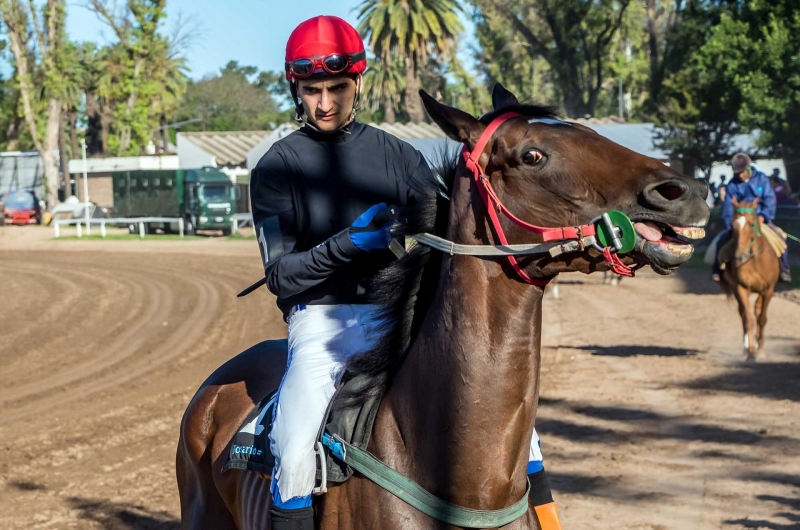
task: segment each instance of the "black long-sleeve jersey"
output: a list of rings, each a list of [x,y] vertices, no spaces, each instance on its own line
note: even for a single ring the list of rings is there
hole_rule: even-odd
[[[393,256],[389,251],[366,252],[354,247],[347,230],[354,220],[372,205],[383,203],[405,206],[419,197],[425,184],[432,182],[431,171],[421,154],[410,145],[374,127],[355,122],[345,130],[334,133],[321,133],[306,126],[275,143],[254,168],[251,175],[251,199],[254,223],[265,270],[265,280],[270,291],[277,296],[277,304],[286,316],[293,305],[322,305],[367,303],[367,280]]]

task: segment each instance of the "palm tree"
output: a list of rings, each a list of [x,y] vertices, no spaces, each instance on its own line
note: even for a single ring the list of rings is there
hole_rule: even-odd
[[[373,53],[384,61],[391,63],[392,57],[397,54],[403,57],[405,64],[405,99],[406,109],[412,121],[419,124],[424,118],[424,112],[418,94],[420,85],[417,72],[427,61],[429,57],[446,56],[453,53],[455,37],[464,29],[457,17],[463,11],[457,0],[364,0],[359,7],[359,30],[368,43]]]
[[[376,58],[364,77],[366,100],[371,110],[376,111],[383,107],[384,113],[384,120],[389,123],[394,123],[396,118],[396,109],[400,101],[401,95],[405,87],[405,79],[402,58],[396,57],[391,60],[386,61]]]
[[[154,120],[159,122],[160,135],[163,151],[167,151],[169,141],[167,134],[167,115],[173,111],[181,102],[186,91],[188,78],[187,73],[186,59],[179,56],[179,51],[167,39],[157,38],[147,66],[148,77],[156,81],[155,92],[152,97],[150,108]]]

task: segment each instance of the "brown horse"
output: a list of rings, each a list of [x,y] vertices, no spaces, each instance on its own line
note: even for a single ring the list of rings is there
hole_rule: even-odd
[[[464,507],[487,510],[505,508],[525,494],[528,453],[538,400],[543,289],[520,281],[506,259],[448,255],[419,246],[393,265],[404,281],[385,284],[382,292],[398,292],[404,301],[395,308],[395,327],[367,362],[357,362],[349,368],[372,376],[386,387],[368,449],[382,461],[441,498]],[[493,92],[494,111],[480,120],[422,94],[427,112],[448,136],[471,149],[493,118],[509,110],[522,114],[500,125],[479,158],[499,198],[520,218],[545,226],[571,226],[588,222],[609,209],[623,210],[635,223],[639,238],[635,251],[623,259],[628,265],[649,264],[660,274],[668,274],[690,257],[693,247],[675,235],[701,237],[709,214],[705,201],[707,185],[616,144],[585,127],[558,121],[549,109],[520,103],[501,86]],[[177,473],[184,529],[269,529],[269,480],[249,471],[221,471],[229,453],[232,436],[254,406],[279,385],[287,357],[285,341],[270,341],[254,346],[219,368],[199,389],[183,417],[177,457]],[[419,512],[358,474],[314,500],[318,529],[435,529],[452,528]],[[411,214],[404,232],[433,231],[459,244],[494,244],[497,240],[471,174],[460,160],[451,172],[450,203],[440,200],[414,223]],[[554,258],[547,254],[520,259],[519,265],[531,278],[548,278],[565,271],[591,272],[608,269],[600,252],[590,247]],[[504,219],[502,224],[510,243],[533,243],[537,237]],[[539,526],[533,509],[504,528],[536,530]]]
[[[764,345],[765,341],[764,331],[767,321],[767,310],[779,278],[780,270],[779,261],[759,227],[760,223],[756,215],[758,200],[748,203],[739,203],[735,197],[732,201],[735,209],[731,236],[735,246],[735,254],[726,264],[721,285],[726,294],[736,297],[743,328],[743,345],[748,361],[754,361],[758,355],[765,355]],[[755,320],[750,305],[750,293],[758,293],[755,305]],[[759,344],[756,350],[756,337]]]

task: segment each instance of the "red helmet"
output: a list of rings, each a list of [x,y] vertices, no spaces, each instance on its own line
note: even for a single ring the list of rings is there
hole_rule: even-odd
[[[359,33],[348,23],[342,19],[334,16],[318,16],[303,22],[291,33],[286,47],[285,64],[286,78],[290,83],[297,79],[346,73],[359,74],[364,72],[367,65],[365,48]]]

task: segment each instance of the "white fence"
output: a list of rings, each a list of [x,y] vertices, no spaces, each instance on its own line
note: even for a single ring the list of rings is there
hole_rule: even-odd
[[[55,238],[60,238],[60,225],[76,225],[78,238],[82,238],[82,225],[84,225],[88,236],[91,232],[91,225],[100,225],[100,231],[101,237],[106,237],[106,224],[138,224],[140,238],[145,238],[145,223],[155,222],[164,223],[172,223],[177,222],[180,237],[184,238],[184,221],[182,218],[162,217],[137,217],[135,218],[90,218],[88,222],[84,219],[65,219],[53,221]]]
[[[231,215],[232,227],[232,233],[236,233],[239,229],[247,226],[248,225],[253,226],[253,219],[251,213],[239,213]]]

